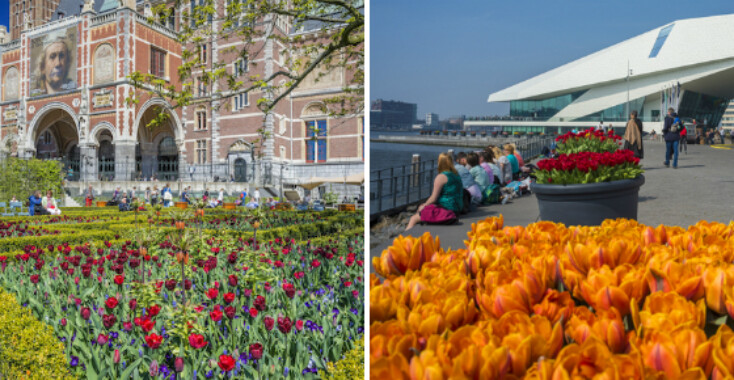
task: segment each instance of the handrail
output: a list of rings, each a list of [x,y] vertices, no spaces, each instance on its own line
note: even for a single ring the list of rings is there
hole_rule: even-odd
[[[153,29],[166,35],[176,40],[177,36],[176,32],[162,25],[155,23],[151,23],[145,16],[135,13],[136,20]]]

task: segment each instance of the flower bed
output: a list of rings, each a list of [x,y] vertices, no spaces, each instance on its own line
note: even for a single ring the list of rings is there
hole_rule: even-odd
[[[74,219],[54,219],[62,232],[56,235],[26,236],[0,240],[0,284],[38,319],[54,329],[54,334],[62,344],[66,373],[73,376],[92,378],[201,378],[225,376],[249,378],[316,378],[327,362],[339,362],[361,337],[364,324],[362,287],[363,259],[362,220],[360,214],[344,213],[322,219],[306,217],[291,225],[260,230],[238,234],[222,222],[217,229],[207,229],[211,222],[201,223],[201,216],[176,217],[175,227],[160,221],[151,213],[140,213],[138,227],[129,216],[101,217],[88,223],[94,227],[73,231]],[[0,377],[10,377],[27,364],[20,363],[11,368],[0,366]],[[307,238],[301,241],[287,235],[298,228],[308,229]],[[0,315],[0,343],[7,337]],[[50,217],[41,217],[50,231],[54,227]],[[27,220],[23,229],[36,229],[32,220]],[[22,355],[33,357],[32,353],[21,348]],[[232,215],[221,214],[228,220]]]
[[[370,365],[373,378],[499,378],[557,379],[570,378],[667,379],[724,379],[734,374],[734,333],[731,328],[734,315],[734,225],[701,222],[687,229],[661,226],[654,228],[623,219],[606,221],[599,227],[567,227],[549,222],[540,222],[524,227],[504,227],[502,218],[492,218],[472,225],[466,249],[443,251],[437,239],[430,236],[399,238],[372,263],[382,278],[371,276],[370,307]]]

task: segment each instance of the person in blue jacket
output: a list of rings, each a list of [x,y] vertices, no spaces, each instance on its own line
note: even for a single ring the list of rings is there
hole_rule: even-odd
[[[34,217],[35,213],[35,207],[36,205],[40,206],[42,203],[41,194],[39,190],[36,190],[34,194],[29,197],[29,215]]]

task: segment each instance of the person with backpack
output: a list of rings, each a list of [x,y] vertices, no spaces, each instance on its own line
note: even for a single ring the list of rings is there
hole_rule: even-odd
[[[678,149],[680,141],[679,126],[680,121],[673,108],[669,108],[664,121],[663,136],[666,143],[666,154],[664,164],[666,167],[670,167],[670,162],[673,158],[673,168],[677,170],[678,158]],[[675,122],[677,118],[678,122]]]

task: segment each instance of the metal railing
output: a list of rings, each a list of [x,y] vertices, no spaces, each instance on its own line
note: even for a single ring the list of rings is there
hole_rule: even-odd
[[[370,176],[370,195],[371,215],[377,215],[409,205],[426,199],[430,196],[434,179],[437,174],[437,160],[426,160],[386,169],[371,171]]]

